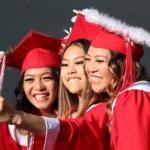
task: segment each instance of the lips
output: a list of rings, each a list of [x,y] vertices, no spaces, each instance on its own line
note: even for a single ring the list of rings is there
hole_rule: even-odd
[[[39,94],[34,94],[34,97],[35,99],[40,101],[41,100],[47,100],[48,99],[48,95],[50,94],[46,93],[37,93]]]
[[[78,77],[70,77],[69,79],[68,77],[68,82],[74,82],[82,79]]]
[[[89,78],[91,82],[96,83],[102,80],[102,77],[101,76],[93,75],[89,75]]]

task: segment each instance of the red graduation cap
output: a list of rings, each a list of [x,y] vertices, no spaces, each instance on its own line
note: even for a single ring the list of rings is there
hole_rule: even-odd
[[[126,55],[128,55],[127,48],[127,43],[130,48],[130,50],[133,60],[138,61],[140,60],[143,55],[143,47],[139,44],[137,44],[132,41],[128,41],[128,38],[125,38],[120,35],[119,34],[114,32],[110,32],[106,30],[104,30],[98,34],[92,42],[91,45],[98,48],[102,48],[112,50],[117,51]]]
[[[11,67],[15,67],[20,69],[21,73],[25,72],[28,69],[32,68],[51,67],[59,68],[60,66],[58,51],[60,49],[61,45],[61,40],[56,38],[50,37],[45,34],[38,32],[34,32],[32,31],[28,33],[19,44],[15,47],[11,53],[7,55],[6,60],[6,65]]]
[[[133,61],[138,61],[142,58],[143,54],[143,49],[142,45],[145,44],[150,47],[150,41],[148,37],[150,38],[149,32],[148,32],[141,28],[135,27],[128,25],[125,23],[120,21],[120,20],[103,13],[99,13],[97,10],[93,9],[89,9],[88,11],[87,20],[94,24],[94,23],[100,26],[104,30],[100,30],[99,34],[92,40],[91,46],[98,48],[102,48],[120,52],[121,53],[125,54],[126,58],[125,59],[125,68],[123,82],[122,86],[120,90],[124,89],[130,85],[135,81],[135,69],[133,63]]]
[[[91,46],[98,48],[102,48],[107,49],[114,51],[116,51],[125,55],[126,55],[125,64],[125,71],[124,75],[123,84],[121,88],[121,89],[125,89],[127,87],[135,81],[135,70],[133,64],[133,60],[135,61],[139,61],[141,58],[143,54],[143,47],[141,45],[134,43],[115,33],[106,31],[103,31],[92,41]]]
[[[86,39],[90,41],[101,31],[99,30],[103,30],[102,29],[100,26],[93,23],[91,23],[86,20],[84,15],[80,14],[79,13],[76,17],[76,19],[73,26],[70,34],[68,38],[67,40],[66,38],[66,44],[70,44],[69,43],[78,39]]]

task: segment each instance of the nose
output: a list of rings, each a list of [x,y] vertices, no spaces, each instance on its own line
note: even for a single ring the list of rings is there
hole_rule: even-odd
[[[68,74],[72,74],[76,73],[76,69],[74,65],[75,64],[70,64],[68,68]]]
[[[93,61],[89,61],[91,62],[86,63],[85,68],[86,68],[86,72],[89,73],[93,73],[97,71],[98,69],[98,68],[95,62]]]
[[[43,83],[41,82],[43,81],[36,81],[35,85],[34,86],[35,89],[41,91],[45,89],[45,87]]]

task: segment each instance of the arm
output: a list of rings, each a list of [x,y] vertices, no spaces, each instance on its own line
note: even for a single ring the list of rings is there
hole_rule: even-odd
[[[28,130],[36,134],[38,134],[45,135],[45,139],[46,139],[44,144],[44,148],[47,149],[51,149],[54,147],[55,141],[59,132],[59,120],[57,119],[45,117],[39,116],[34,115],[26,113],[21,111],[17,111],[10,106],[6,101],[5,98],[0,96],[0,122],[2,122],[16,125],[17,126]],[[47,133],[49,132],[50,134]]]
[[[0,106],[2,102],[3,109],[0,110],[1,114],[0,117],[5,115],[6,114],[8,115],[8,119],[3,122],[11,123],[29,130],[36,133],[42,134],[46,132],[46,138],[44,148],[46,149],[55,145],[56,150],[57,149],[61,149],[63,145],[64,150],[65,149],[81,149],[85,148],[88,149],[92,149],[93,145],[99,149],[103,149],[103,141],[108,139],[103,139],[105,136],[104,131],[102,131],[103,125],[105,122],[106,110],[105,112],[106,106],[107,105],[101,105],[92,109],[88,112],[86,114],[83,118],[72,119],[60,120],[54,118],[42,117],[33,115],[15,110],[10,107],[6,102],[4,98],[0,97],[0,104]],[[7,111],[10,110],[12,111]]]
[[[109,136],[107,130],[106,124],[108,120],[106,110],[106,104],[100,104],[95,107],[91,108],[88,112],[86,112],[84,116],[80,118],[72,119],[68,119],[60,120],[60,130],[56,141],[55,148],[57,149],[61,149],[62,146],[65,149],[69,149],[76,150],[76,149],[80,150],[85,149],[89,150],[93,149],[93,144],[95,148],[100,150],[103,149],[108,149],[109,144]]]
[[[18,111],[14,109],[9,105],[4,97],[0,96],[0,122],[3,122],[16,125],[17,126],[24,128],[30,131],[34,132],[38,134],[45,134],[46,128],[45,122],[43,118],[43,117],[30,114],[20,111]]]

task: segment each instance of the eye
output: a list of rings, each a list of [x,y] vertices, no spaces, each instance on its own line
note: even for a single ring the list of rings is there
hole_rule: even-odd
[[[85,56],[85,61],[90,61],[90,58],[86,57]]]
[[[47,81],[55,79],[54,76],[44,76],[42,79],[45,81]]]
[[[63,63],[62,62],[61,67],[67,67],[69,65],[67,63]]]
[[[80,65],[80,64],[84,64],[84,60],[79,61],[75,62],[75,64]]]
[[[26,78],[25,77],[24,82],[29,83],[34,81],[34,79],[32,78]]]
[[[98,59],[97,58],[96,62],[101,62],[99,63],[105,62],[105,61],[101,59],[102,60]]]

